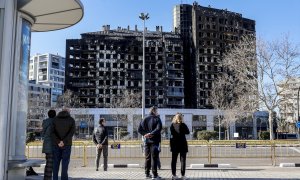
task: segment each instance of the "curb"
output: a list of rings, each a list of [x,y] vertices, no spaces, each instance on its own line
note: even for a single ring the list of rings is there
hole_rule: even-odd
[[[140,165],[138,164],[108,164],[108,167],[111,168],[140,168]],[[103,167],[103,164],[101,164],[101,167]]]
[[[232,168],[230,164],[190,164],[190,169],[194,169],[205,168]]]
[[[296,163],[280,163],[280,166],[278,167],[300,167],[300,164]]]

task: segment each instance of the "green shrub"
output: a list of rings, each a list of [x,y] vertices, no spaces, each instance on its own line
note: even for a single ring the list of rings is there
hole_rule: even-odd
[[[270,138],[270,132],[268,131],[260,131],[259,134],[259,139],[264,140],[269,140]]]
[[[26,136],[26,144],[31,142],[35,141],[35,138],[36,136],[34,132],[28,132]]]
[[[206,141],[213,139],[215,139],[217,136],[218,135],[216,131],[212,131],[202,130],[203,131],[198,131],[197,134],[197,139],[200,140],[208,140]]]

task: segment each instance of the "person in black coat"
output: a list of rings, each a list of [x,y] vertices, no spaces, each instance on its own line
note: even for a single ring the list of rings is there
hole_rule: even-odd
[[[153,175],[152,179],[160,179],[157,172],[157,168],[159,155],[159,144],[161,141],[161,136],[162,124],[161,120],[158,115],[157,108],[158,107],[153,106],[150,110],[150,115],[141,121],[141,122],[138,128],[138,132],[144,137],[145,141],[145,150],[144,148],[145,154],[145,170],[146,178],[151,178],[150,172],[150,168],[152,168],[152,171]]]
[[[181,113],[177,113],[173,118],[172,123],[170,127],[171,136],[170,140],[170,144],[172,155],[171,167],[172,171],[172,179],[177,179],[176,172],[176,166],[178,154],[180,154],[181,170],[182,179],[188,179],[185,177],[186,161],[186,155],[188,151],[188,146],[187,141],[185,135],[189,134],[190,132],[187,126],[183,121],[183,116]]]

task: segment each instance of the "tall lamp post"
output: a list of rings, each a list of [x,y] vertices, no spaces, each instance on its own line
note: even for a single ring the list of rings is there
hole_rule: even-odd
[[[300,122],[299,115],[299,97],[300,87],[299,85],[297,96],[297,124],[299,123]],[[298,138],[300,138],[299,136],[300,136],[299,128],[298,125],[297,126],[298,128]]]
[[[145,115],[145,22],[148,18],[149,20],[149,14],[147,13],[141,13],[139,17],[142,21],[143,19],[143,57],[142,78],[142,119],[144,119]]]

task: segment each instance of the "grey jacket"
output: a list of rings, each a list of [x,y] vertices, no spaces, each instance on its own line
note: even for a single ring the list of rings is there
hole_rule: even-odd
[[[95,128],[93,135],[93,140],[94,144],[108,145],[108,132],[105,126],[100,126],[102,125],[98,126],[99,127]]]
[[[43,120],[42,125],[42,129],[43,127],[42,131],[41,135],[42,135],[44,142],[43,140],[43,145],[42,152],[45,153],[52,153],[52,141],[53,125],[53,120],[55,119],[51,118],[46,118],[48,119]]]

